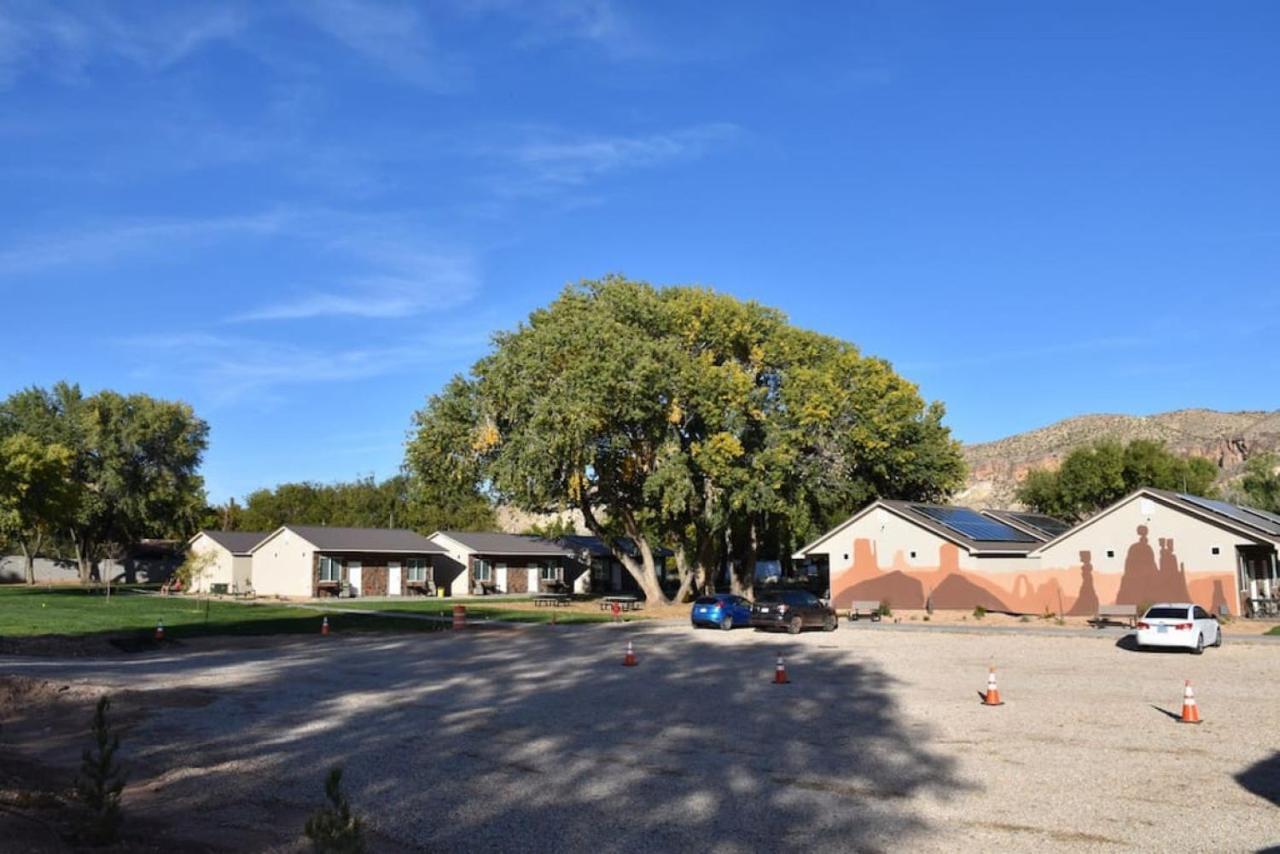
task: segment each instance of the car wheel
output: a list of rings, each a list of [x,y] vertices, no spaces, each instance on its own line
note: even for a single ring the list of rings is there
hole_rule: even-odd
[[[1193,651],[1194,654],[1199,655],[1203,654],[1205,644],[1204,643],[1204,637],[1202,633],[1198,635],[1196,645]]]
[[[803,627],[803,621],[801,617],[797,616],[791,619],[787,626],[788,633],[795,635],[800,633]]]
[[[835,630],[837,627],[837,618],[829,614],[824,620],[823,627],[824,631],[830,632]]]
[[[733,629],[733,619],[731,615],[725,615],[720,622],[719,628],[726,631]]]

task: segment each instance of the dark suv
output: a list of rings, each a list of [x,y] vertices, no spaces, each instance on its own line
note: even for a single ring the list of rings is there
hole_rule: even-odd
[[[786,628],[791,634],[797,634],[806,627],[820,627],[827,631],[834,631],[839,623],[836,611],[811,593],[799,590],[786,590],[762,593],[757,599],[752,609],[751,623],[752,627],[769,629]]]

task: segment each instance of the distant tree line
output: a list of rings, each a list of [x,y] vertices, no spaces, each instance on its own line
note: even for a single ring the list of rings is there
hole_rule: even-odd
[[[205,505],[204,483],[197,472],[207,444],[208,426],[186,403],[161,400],[141,394],[124,395],[110,390],[86,396],[77,385],[59,383],[49,389],[34,387],[19,391],[0,402],[0,536],[23,551],[27,583],[34,582],[34,557],[44,549],[74,555],[82,582],[89,582],[102,559],[122,557],[129,547],[146,538],[179,538],[187,535],[196,524]]]
[[[1167,449],[1162,441],[1135,440],[1125,444],[1113,441],[1103,441],[1071,451],[1057,469],[1035,469],[1029,472],[1016,493],[1018,500],[1029,508],[1070,521],[1079,521],[1114,503],[1135,490],[1145,487],[1158,488],[1207,497],[1215,495],[1214,485],[1219,473],[1218,467],[1210,460],[1200,457],[1183,457]]]
[[[257,490],[249,494],[242,505],[233,500],[207,510],[201,527],[226,530],[271,531],[286,523],[345,527],[406,528],[426,533],[441,529],[483,530],[496,524],[493,509],[488,499],[477,490],[454,490],[448,493],[437,490],[427,490],[406,475],[401,474],[379,481],[369,477],[334,483],[297,482]]]

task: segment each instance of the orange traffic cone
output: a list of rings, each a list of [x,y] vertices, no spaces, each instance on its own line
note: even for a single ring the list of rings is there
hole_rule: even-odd
[[[322,636],[327,636],[330,630],[328,621],[327,616],[323,616],[322,621],[321,632]]]
[[[637,665],[638,661],[633,649],[632,641],[628,641],[624,657],[623,666],[632,667]]]
[[[155,632],[155,641],[163,641],[165,633],[162,620],[158,620],[157,626]]]
[[[780,654],[776,660],[775,674],[773,684],[789,684],[790,681],[786,669],[783,658]]]
[[[999,706],[1004,704],[1000,698],[999,689],[998,691],[994,665],[989,670],[987,685],[987,690],[983,697],[983,704],[987,706]]]
[[[1179,719],[1179,723],[1196,724],[1201,723],[1198,708],[1190,681],[1186,679],[1184,689],[1184,697],[1181,715]]]

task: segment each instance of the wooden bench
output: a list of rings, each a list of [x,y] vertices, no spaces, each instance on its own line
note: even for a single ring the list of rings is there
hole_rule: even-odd
[[[849,617],[849,621],[856,621],[863,615],[869,616],[872,621],[881,621],[880,609],[881,605],[880,601],[866,600],[857,600],[852,602],[850,606]]]
[[[1126,620],[1130,628],[1136,628],[1137,614],[1137,606],[1131,605],[1100,605],[1093,621],[1095,628],[1100,628],[1105,624],[1119,620]]]

